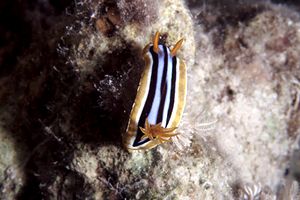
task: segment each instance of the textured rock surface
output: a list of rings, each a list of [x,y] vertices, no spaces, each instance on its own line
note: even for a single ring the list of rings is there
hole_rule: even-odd
[[[22,3],[15,8],[11,3],[0,4],[0,10],[14,10],[3,15],[15,18],[15,23],[19,25],[19,31],[15,30],[13,25],[4,22],[0,33],[6,43],[0,49],[1,60],[0,81],[0,137],[0,198],[7,199],[170,199],[250,199],[254,196],[264,199],[280,199],[297,198],[297,178],[299,182],[299,150],[300,118],[300,17],[296,11],[299,5],[279,5],[249,1],[192,1],[183,2],[179,0],[147,1],[92,1],[84,0],[75,2],[40,1],[30,4]],[[182,134],[193,136],[191,146],[180,152],[173,144],[164,144],[150,151],[128,153],[122,146],[122,138],[143,66],[141,55],[142,48],[150,41],[157,30],[161,32],[164,40],[171,46],[182,36],[186,40],[178,55],[187,62],[189,79],[187,105],[181,125],[178,130]],[[216,120],[215,129],[206,132],[205,122]]]
[[[210,149],[215,148],[218,155],[222,160],[220,166],[212,173],[216,175],[219,170],[226,179],[214,176],[210,179],[214,186],[220,186],[221,182],[232,184],[244,185],[248,183],[261,185],[262,189],[261,195],[268,199],[276,195],[277,188],[284,183],[284,169],[289,165],[287,162],[294,148],[297,148],[297,138],[299,134],[299,123],[299,100],[299,58],[295,55],[299,55],[299,16],[283,7],[279,7],[266,4],[247,5],[231,7],[231,13],[221,12],[211,16],[201,13],[196,9],[192,11],[199,21],[198,29],[202,29],[201,25],[206,24],[207,39],[208,43],[200,44],[206,51],[198,51],[196,57],[197,61],[194,74],[204,74],[203,79],[199,81],[195,76],[191,77],[192,81],[197,81],[202,87],[201,96],[206,97],[199,105],[208,105],[211,112],[218,117],[218,123],[214,133],[202,134],[202,137],[210,138]],[[199,102],[191,100],[190,106],[195,107]],[[216,8],[208,6],[208,10]],[[202,38],[201,34],[195,37]],[[228,23],[221,22],[218,20],[223,20]],[[234,173],[234,177],[229,175]]]

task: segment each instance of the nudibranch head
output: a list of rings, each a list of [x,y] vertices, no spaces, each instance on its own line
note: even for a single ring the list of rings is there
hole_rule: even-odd
[[[178,135],[175,131],[179,124],[185,104],[186,94],[186,67],[183,61],[176,57],[176,53],[180,48],[184,40],[182,39],[178,41],[171,50],[165,45],[159,43],[159,32],[157,32],[153,40],[153,43],[146,46],[143,51],[145,62],[145,67],[141,77],[135,101],[132,108],[128,125],[124,139],[124,143],[127,149],[131,150],[142,149],[150,149],[162,143],[172,141],[172,138]]]

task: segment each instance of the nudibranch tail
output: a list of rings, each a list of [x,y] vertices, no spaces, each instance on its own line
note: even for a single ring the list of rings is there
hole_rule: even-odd
[[[162,127],[161,123],[154,125],[149,124],[148,117],[145,122],[145,128],[141,127],[139,127],[144,134],[142,137],[144,140],[144,138],[148,138],[151,140],[157,139],[161,139],[164,140],[169,141],[170,138],[177,135],[176,133],[172,133],[177,129],[177,127],[171,128],[166,128]],[[165,139],[166,138],[168,139]]]
[[[180,49],[181,45],[182,47],[183,39],[180,39],[175,45],[171,51],[171,53],[172,57],[176,55],[176,52]]]
[[[142,139],[144,139],[148,138],[155,143],[159,143],[160,144],[166,142],[170,142],[172,137],[178,135],[177,133],[172,133],[178,128],[163,128],[161,125],[161,123],[154,125],[150,125],[148,121],[148,119],[146,119],[145,126],[145,128],[140,127],[141,131],[145,134],[142,137]]]
[[[164,142],[175,141],[176,138],[180,136],[175,132],[180,122],[184,109],[186,98],[186,67],[183,61],[176,56],[177,51],[179,50],[183,42],[183,39],[179,40],[171,51],[165,44],[160,44],[159,41],[160,33],[157,31],[153,39],[153,44],[149,44],[144,48],[143,53],[145,64],[144,70],[141,77],[135,100],[133,104],[124,140],[124,144],[128,150],[150,149]]]
[[[159,39],[160,35],[159,31],[157,31],[154,38],[153,43],[153,51],[158,54],[159,50],[159,46],[158,48],[159,43]]]

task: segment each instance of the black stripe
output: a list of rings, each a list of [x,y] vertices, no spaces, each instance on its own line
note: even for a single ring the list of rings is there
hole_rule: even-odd
[[[166,80],[168,68],[168,55],[167,48],[164,44],[163,48],[164,50],[164,62],[163,73],[161,83],[161,96],[159,108],[156,122],[158,123],[162,122],[163,116],[164,107],[165,103],[167,88],[167,84]]]
[[[158,62],[158,54],[153,51],[153,47],[152,45],[149,49],[150,52],[152,57],[153,62],[152,67],[152,71],[150,83],[150,86],[147,98],[142,112],[138,123],[138,128],[136,137],[133,144],[134,147],[137,146],[141,145],[149,141],[149,139],[147,139],[141,142],[141,138],[144,134],[141,131],[139,127],[144,127],[145,121],[148,116],[149,113],[154,100],[156,84],[157,80]]]
[[[176,82],[176,75],[177,71],[176,70],[177,60],[175,55],[172,60],[172,74],[171,87],[171,91],[170,102],[167,118],[167,124],[166,122],[167,126],[171,117],[171,115],[173,111],[174,104],[175,98]]]

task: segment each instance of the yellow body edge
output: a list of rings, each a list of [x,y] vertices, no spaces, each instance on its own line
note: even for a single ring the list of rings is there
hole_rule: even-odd
[[[177,108],[175,112],[176,112],[176,116],[171,123],[171,126],[169,127],[178,127],[181,120],[183,114],[186,101],[187,82],[187,75],[186,66],[183,60],[179,59],[180,63],[179,68],[179,75],[178,94],[178,102],[176,108]]]
[[[144,97],[147,92],[147,86],[148,78],[149,77],[151,60],[149,56],[146,52],[147,51],[143,50],[143,55],[145,63],[145,65],[143,73],[142,73],[138,88],[136,97],[132,107],[130,117],[129,115],[129,120],[124,140],[124,145],[128,150],[133,149],[129,147],[130,145],[131,140],[136,136],[137,128],[137,120],[138,122],[137,116],[139,109],[141,106],[143,97]],[[147,45],[144,49],[148,46],[150,45]]]

